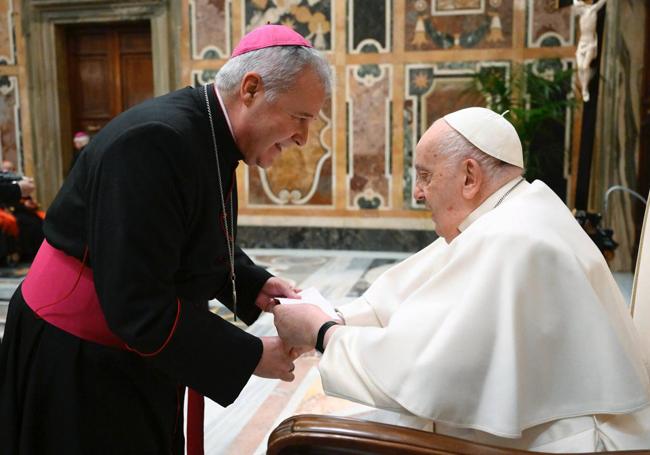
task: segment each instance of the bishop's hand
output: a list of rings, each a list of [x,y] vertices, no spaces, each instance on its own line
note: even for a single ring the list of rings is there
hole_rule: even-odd
[[[261,289],[255,301],[256,306],[260,308],[263,311],[270,312],[273,307],[276,303],[274,299],[277,297],[283,297],[297,299],[301,297],[298,295],[299,290],[295,289],[290,283],[278,277],[270,277]]]
[[[285,345],[279,337],[272,336],[270,337],[261,337],[263,348],[262,355],[253,374],[260,377],[272,379],[280,379],[284,381],[290,382],[294,380],[294,376],[293,372],[295,367],[293,361],[298,356],[292,349]]]

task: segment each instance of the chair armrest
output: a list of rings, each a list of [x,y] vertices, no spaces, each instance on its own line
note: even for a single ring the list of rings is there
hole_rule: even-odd
[[[269,437],[267,455],[322,455],[339,454],[372,455],[376,454],[425,455],[525,455],[543,455],[543,452],[534,452],[491,446],[452,437],[410,428],[350,418],[306,414],[290,417],[277,426]],[[630,451],[600,452],[599,455],[606,453],[621,455],[648,455],[648,450],[628,450]],[[592,452],[581,455],[596,455]]]
[[[271,433],[268,443],[267,455],[318,454],[402,454],[406,455],[415,454],[421,455],[430,454],[456,454],[509,455],[534,453],[523,451],[489,446],[451,437],[405,427],[347,418],[317,415],[298,415],[286,419]]]

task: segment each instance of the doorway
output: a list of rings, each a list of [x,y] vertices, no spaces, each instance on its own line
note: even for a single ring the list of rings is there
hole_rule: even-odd
[[[70,25],[65,28],[66,65],[69,99],[70,129],[62,134],[69,137],[70,150],[69,155],[63,157],[64,169],[68,169],[72,158],[72,139],[75,133],[81,131],[88,133],[92,137],[113,118],[125,110],[153,96],[154,87],[150,22],[146,21],[141,22]]]

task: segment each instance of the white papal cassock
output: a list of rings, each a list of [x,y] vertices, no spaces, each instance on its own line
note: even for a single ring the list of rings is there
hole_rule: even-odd
[[[461,232],[449,245],[441,238],[380,276],[362,297],[339,309],[347,325],[334,331],[319,366],[326,393],[402,414],[401,424],[491,444],[540,451],[585,451],[650,448],[650,387],[647,348],[641,345],[622,296],[601,254],[563,203],[543,182],[521,183],[496,206],[501,197],[517,183],[517,178],[493,194],[460,225]]]

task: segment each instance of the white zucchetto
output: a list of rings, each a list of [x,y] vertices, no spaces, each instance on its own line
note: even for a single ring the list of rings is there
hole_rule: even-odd
[[[488,109],[480,107],[470,107],[445,115],[444,120],[455,130],[483,152],[504,162],[523,168],[523,152],[521,142],[513,125],[502,116]]]

